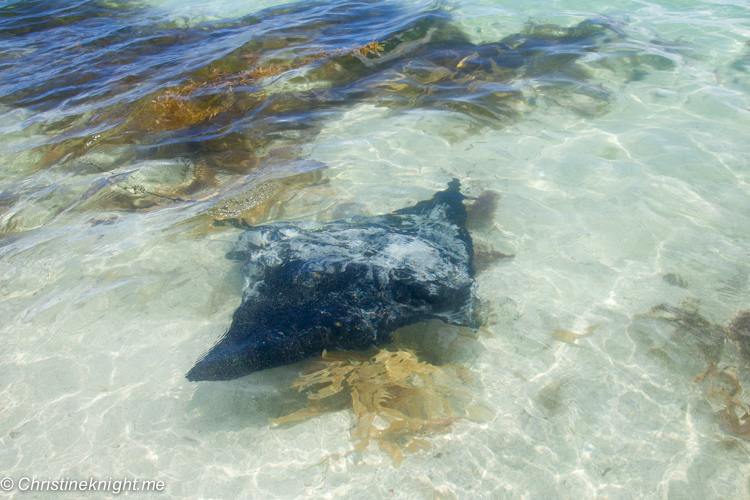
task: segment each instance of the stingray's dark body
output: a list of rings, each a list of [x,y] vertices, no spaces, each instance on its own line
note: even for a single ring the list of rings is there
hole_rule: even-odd
[[[465,227],[466,213],[458,181],[454,180],[445,191],[438,192],[430,199],[390,214],[349,221],[338,221],[313,227],[296,223],[274,223],[250,229],[241,236],[233,257],[247,259],[242,271],[246,279],[246,289],[242,303],[235,313],[231,327],[224,337],[200,359],[187,375],[190,381],[234,379],[256,371],[289,364],[319,355],[325,350],[359,350],[388,343],[396,328],[435,317],[460,326],[478,327],[479,302],[472,273],[473,249],[472,239]]]

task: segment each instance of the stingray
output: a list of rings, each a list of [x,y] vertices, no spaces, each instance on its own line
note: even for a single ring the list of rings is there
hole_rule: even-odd
[[[228,257],[246,261],[242,270],[246,284],[243,299],[226,334],[200,358],[187,375],[189,381],[232,380],[257,371],[294,363],[334,350],[362,350],[391,343],[393,332],[400,327],[431,319],[439,319],[451,324],[479,328],[481,306],[473,276],[473,241],[466,227],[467,214],[458,179],[453,179],[445,190],[435,193],[432,198],[389,214],[320,224],[280,222],[250,228],[240,236],[236,250]]]

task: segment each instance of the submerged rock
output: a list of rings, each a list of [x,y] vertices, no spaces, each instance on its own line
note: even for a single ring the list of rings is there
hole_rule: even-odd
[[[473,277],[473,241],[465,226],[467,214],[458,180],[453,179],[446,190],[436,193],[431,199],[386,215],[316,225],[282,222],[251,228],[243,233],[231,257],[246,260],[243,270],[247,288],[242,303],[235,313],[231,327],[224,337],[200,359],[187,375],[190,381],[235,379],[259,370],[290,364],[322,354],[324,350],[361,350],[390,343],[393,332],[400,327],[430,319],[440,319],[451,324],[476,328],[480,326],[479,314],[481,307]]]
[[[444,10],[436,9],[407,16],[402,10],[373,0],[327,7],[316,2],[264,11],[253,17],[183,29],[175,38],[172,25],[143,28],[143,39],[132,42],[158,52],[170,51],[179,63],[152,68],[112,89],[107,84],[118,60],[133,58],[131,43],[106,45],[107,55],[68,69],[70,74],[97,75],[93,82],[62,86],[72,92],[108,92],[114,96],[82,114],[44,126],[49,138],[35,150],[31,171],[50,167],[76,172],[83,168],[95,176],[92,187],[103,181],[113,189],[84,190],[91,199],[79,208],[140,210],[215,197],[224,187],[261,167],[271,172],[281,166],[294,174],[306,171],[287,164],[302,154],[301,145],[314,139],[326,123],[351,106],[367,103],[399,110],[422,108],[466,114],[478,128],[502,126],[521,117],[525,109],[545,100],[584,114],[603,112],[612,98],[608,91],[594,82],[581,60],[589,53],[606,53],[608,46],[624,37],[615,22],[602,18],[586,20],[570,27],[528,24],[523,31],[490,43],[474,44]],[[8,104],[58,106],[71,100],[58,95],[59,83],[55,79],[6,98]],[[217,50],[223,57],[199,57],[206,37],[219,39],[231,36],[246,42],[239,46]],[[104,163],[95,159],[98,153],[117,151],[117,160]],[[80,200],[71,192],[72,202],[58,203],[60,212]],[[153,168],[162,162],[173,163],[179,168]],[[112,179],[127,172],[127,183]],[[12,203],[22,201],[13,191]],[[195,60],[209,61],[198,67]]]

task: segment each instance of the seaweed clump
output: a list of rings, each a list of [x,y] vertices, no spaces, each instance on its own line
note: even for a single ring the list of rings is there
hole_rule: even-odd
[[[636,318],[648,318],[666,321],[675,326],[669,342],[680,347],[692,358],[707,363],[704,371],[692,379],[694,383],[707,383],[705,397],[712,407],[713,413],[720,428],[728,434],[750,441],[750,401],[748,393],[742,387],[739,375],[745,374],[734,367],[721,364],[727,340],[734,341],[742,358],[746,361],[750,361],[750,311],[740,311],[727,327],[713,323],[702,316],[694,305],[688,302],[681,307],[676,307],[665,304],[656,305],[649,313],[636,316]],[[652,352],[661,352],[661,347],[651,346]],[[665,360],[672,361],[672,357],[664,353]]]
[[[750,310],[739,312],[728,327],[729,336],[739,344],[741,354],[745,360],[750,360]]]
[[[700,376],[695,378],[693,382],[701,382],[707,378],[711,381],[710,387],[707,392],[707,398],[715,410],[714,415],[721,429],[728,434],[750,441],[750,406],[746,401],[746,394],[734,369],[730,367],[719,368],[712,362],[706,372]]]
[[[447,432],[455,421],[465,416],[483,421],[491,419],[491,412],[469,393],[450,387],[472,380],[468,369],[454,366],[439,367],[420,361],[411,350],[394,351],[381,350],[369,359],[350,352],[324,353],[318,363],[324,365],[318,370],[300,377],[290,386],[301,392],[307,390],[307,407],[285,416],[271,420],[276,425],[303,420],[326,412],[338,411],[351,405],[355,413],[356,422],[351,438],[357,450],[364,450],[371,440],[375,440],[381,449],[390,454],[395,465],[399,465],[404,458],[403,452],[415,452],[421,449],[430,449],[430,443],[422,437],[433,434]],[[350,398],[343,397],[348,391]]]
[[[669,339],[669,343],[685,351],[688,356],[696,360],[701,360],[711,363],[718,363],[723,355],[727,337],[727,332],[725,328],[711,322],[701,315],[695,306],[687,303],[681,307],[677,307],[666,304],[660,304],[653,307],[649,313],[635,316],[638,318],[648,318],[665,321],[673,325],[674,329],[673,333]]]
[[[367,45],[346,49],[339,49],[316,53],[288,61],[263,65],[258,62],[258,55],[250,53],[244,56],[249,67],[233,73],[227,73],[215,67],[200,83],[190,79],[183,85],[167,89],[163,94],[150,101],[152,105],[148,110],[151,122],[146,124],[148,129],[171,131],[192,127],[212,119],[221,113],[232,111],[242,112],[259,105],[265,100],[264,96],[247,98],[236,103],[232,91],[233,87],[252,87],[252,94],[261,94],[262,86],[258,80],[279,76],[290,71],[305,67],[324,59],[359,55],[366,58],[371,53],[379,57],[384,48],[383,43],[373,42]],[[224,93],[210,99],[194,97],[206,91],[215,92],[224,89]]]
[[[706,371],[714,380],[714,385],[709,394],[710,397],[718,397],[725,406],[716,413],[720,428],[726,432],[737,437],[750,441],[750,405],[747,401],[747,394],[743,389],[735,372],[726,368],[720,369],[712,366]],[[737,343],[741,355],[746,361],[750,361],[750,309],[738,313],[727,328],[728,337]]]

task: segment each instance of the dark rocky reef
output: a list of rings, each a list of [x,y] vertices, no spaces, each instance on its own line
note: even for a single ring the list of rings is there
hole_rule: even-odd
[[[0,70],[0,104],[50,112],[61,117],[38,125],[39,145],[30,151],[32,170],[53,168],[76,172],[79,184],[57,188],[65,197],[53,210],[144,210],[208,199],[227,186],[262,168],[272,172],[284,168],[289,176],[310,169],[304,166],[287,168],[300,154],[300,145],[313,139],[332,117],[357,103],[370,103],[397,111],[416,107],[449,111],[469,115],[473,128],[500,127],[520,118],[523,109],[546,102],[586,114],[604,111],[611,93],[595,82],[580,60],[593,52],[605,58],[635,60],[638,50],[608,50],[625,36],[615,22],[604,18],[589,20],[567,27],[529,23],[524,30],[493,43],[473,44],[441,8],[410,11],[388,2],[309,2],[265,10],[239,19],[195,24],[144,21],[142,10],[101,1],[86,3],[93,13],[87,17],[61,15],[51,2],[38,1],[19,4],[5,14],[39,17],[38,31],[22,32],[10,25],[0,32],[24,58],[7,58]],[[10,210],[20,199],[23,189],[10,189],[0,197]],[[45,67],[45,60],[57,61],[48,71],[30,74],[26,66]],[[23,231],[24,225],[12,218],[7,222],[7,232]],[[85,42],[68,49],[70,32],[78,33]],[[99,18],[106,19],[113,28],[102,33]],[[30,54],[24,46],[41,47]]]

